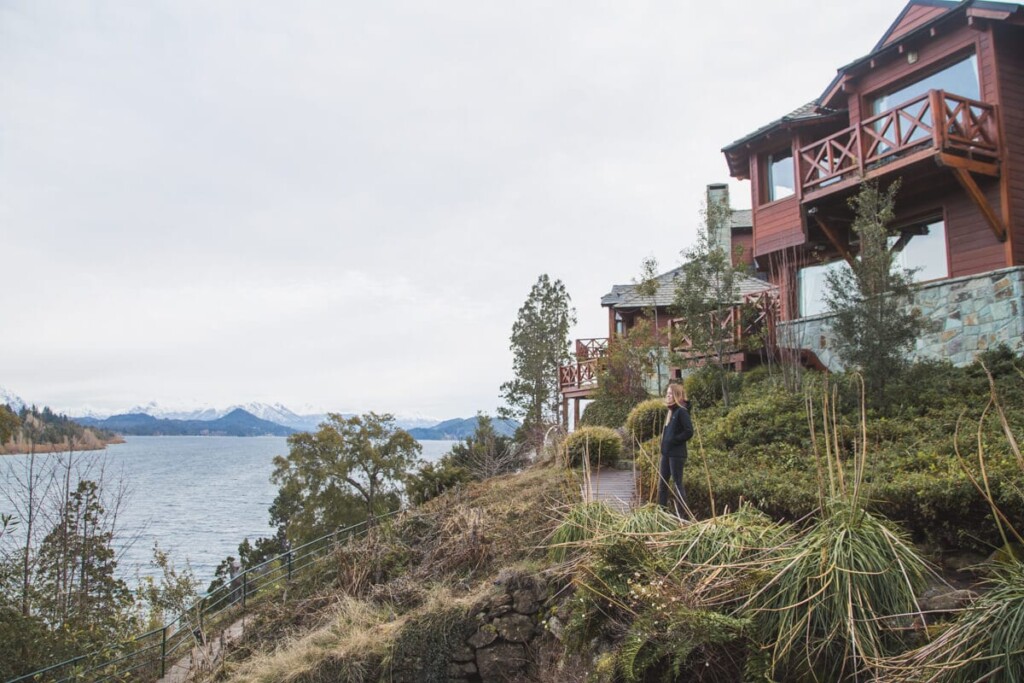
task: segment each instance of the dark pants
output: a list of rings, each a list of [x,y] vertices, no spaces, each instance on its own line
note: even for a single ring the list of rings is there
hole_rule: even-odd
[[[668,507],[668,501],[670,493],[670,483],[674,490],[672,490],[673,506],[669,508],[682,519],[686,511],[686,503],[682,480],[683,468],[687,459],[682,457],[669,457],[662,455],[660,463],[660,472],[658,490],[658,504],[664,507]]]

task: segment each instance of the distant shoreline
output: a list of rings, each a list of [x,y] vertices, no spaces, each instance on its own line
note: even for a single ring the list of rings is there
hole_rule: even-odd
[[[23,455],[32,453],[41,454],[46,454],[73,451],[77,452],[103,450],[109,445],[125,443],[125,439],[120,435],[116,435],[112,438],[97,442],[91,440],[87,443],[75,443],[73,447],[68,441],[57,443],[36,443],[33,448],[22,442],[9,442],[0,446],[0,455]]]

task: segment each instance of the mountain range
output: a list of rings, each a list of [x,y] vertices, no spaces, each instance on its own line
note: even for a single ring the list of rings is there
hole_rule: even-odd
[[[267,435],[284,436],[297,432],[315,430],[327,417],[326,413],[299,414],[279,403],[271,404],[254,402],[235,405],[221,409],[206,406],[189,409],[168,409],[152,401],[117,414],[92,410],[82,410],[80,416],[70,418],[85,426],[102,428],[126,435],[210,435],[255,436]],[[461,440],[472,434],[476,427],[477,418],[458,418],[442,421],[424,416],[395,415],[395,426],[408,430],[414,438],[422,440]],[[17,411],[26,404],[20,397],[0,386],[0,404],[7,404]],[[494,418],[495,431],[503,435],[512,435],[519,425],[516,421]],[[343,417],[350,417],[356,413],[343,413]]]

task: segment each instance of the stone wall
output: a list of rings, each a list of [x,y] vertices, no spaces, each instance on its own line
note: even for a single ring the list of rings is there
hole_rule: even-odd
[[[547,635],[547,631],[540,622],[544,603],[547,598],[548,589],[545,580],[533,576],[518,575],[499,579],[491,593],[462,615],[460,622],[445,635],[445,647],[430,647],[431,652],[421,652],[419,648],[399,648],[388,677],[396,683],[422,683],[427,680],[478,682],[530,680],[536,672],[536,639]],[[425,670],[437,665],[445,667],[443,678]],[[411,640],[429,642],[428,634]]]
[[[1024,350],[1024,267],[1014,267],[982,274],[934,282],[919,286],[915,293],[913,306],[919,309],[926,321],[926,331],[919,339],[911,355],[914,360],[931,359],[947,359],[957,366],[964,366],[973,362],[977,354],[1000,344],[1005,344],[1018,353]],[[778,342],[783,347],[810,349],[829,369],[838,370],[843,366],[834,354],[828,314],[780,323]]]

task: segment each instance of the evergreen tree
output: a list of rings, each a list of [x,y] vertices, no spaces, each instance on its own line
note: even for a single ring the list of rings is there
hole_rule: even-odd
[[[104,523],[105,513],[97,482],[83,479],[71,494],[58,519],[43,541],[39,551],[36,574],[33,584],[34,608],[53,631],[60,634],[78,648],[88,648],[116,638],[128,625],[127,615],[133,603],[133,596],[127,585],[115,576],[116,564],[113,531]]]
[[[677,347],[686,339],[692,356],[675,355],[675,361],[680,367],[697,363],[707,365],[716,376],[724,406],[729,407],[729,391],[727,357],[734,349],[735,341],[729,331],[723,329],[721,323],[733,306],[739,304],[738,287],[739,278],[743,275],[742,269],[734,266],[732,256],[717,244],[715,237],[731,218],[731,209],[725,201],[707,203],[704,210],[705,230],[699,231],[696,245],[683,253],[682,277],[677,284],[672,311],[678,316],[674,331],[673,347]]]
[[[864,182],[859,193],[849,199],[849,203],[855,214],[852,230],[860,238],[860,252],[848,268],[834,269],[826,274],[825,302],[832,316],[831,327],[837,356],[847,368],[859,370],[864,377],[869,400],[875,407],[884,405],[886,384],[907,366],[907,356],[922,328],[922,320],[910,307],[912,272],[898,268],[895,253],[891,250],[888,226],[895,217],[894,203],[899,184],[897,180],[883,192],[872,182]]]
[[[563,283],[559,280],[552,281],[547,274],[542,274],[533,286],[514,323],[510,340],[510,348],[513,354],[514,378],[501,385],[501,396],[506,404],[498,413],[501,417],[521,420],[520,436],[535,449],[542,444],[545,429],[561,419],[558,367],[569,363],[569,330],[576,321],[575,311],[570,305],[570,298]]]

